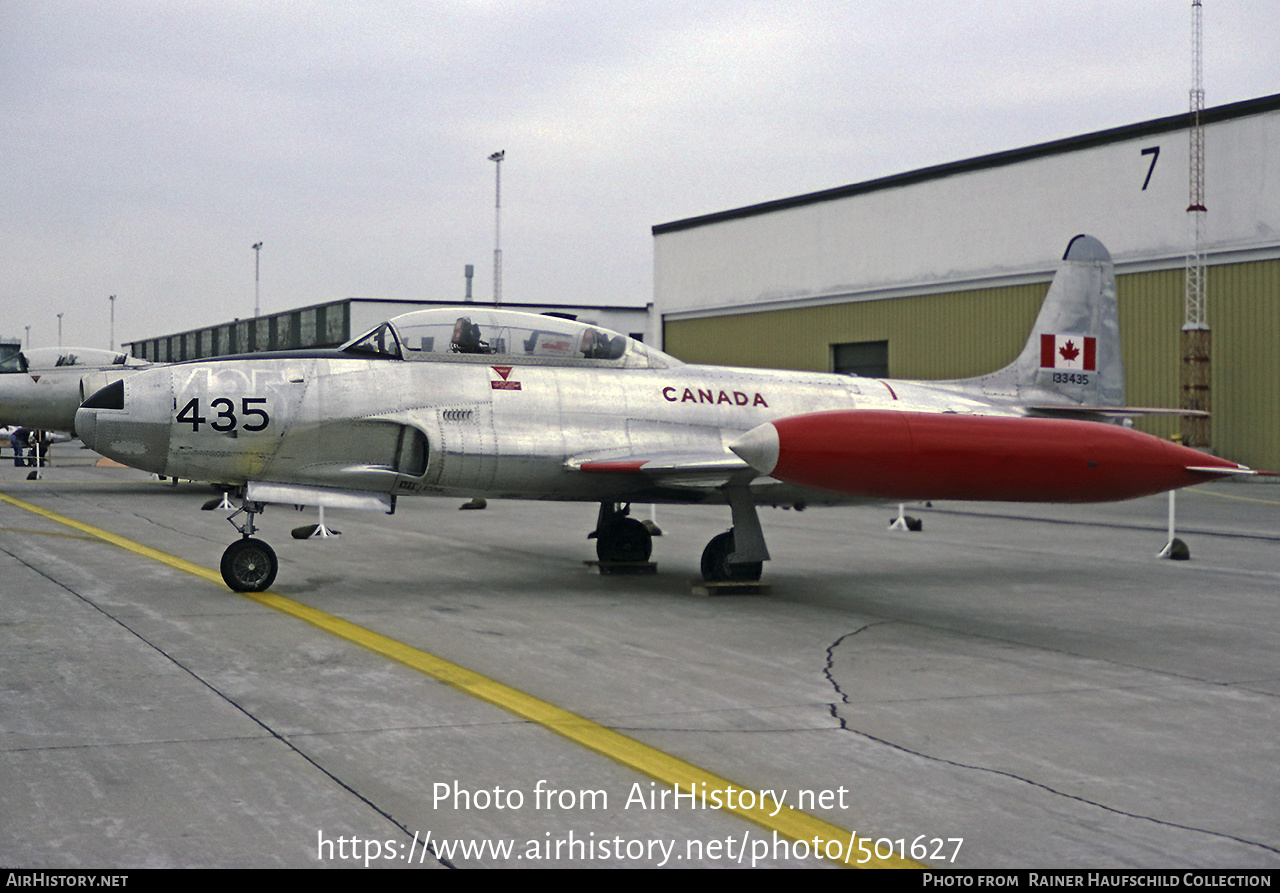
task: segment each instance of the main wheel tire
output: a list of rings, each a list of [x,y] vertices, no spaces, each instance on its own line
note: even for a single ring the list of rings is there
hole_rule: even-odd
[[[638,520],[626,517],[614,521],[596,535],[597,558],[603,562],[647,562],[652,552],[652,536],[646,526]]]
[[[262,540],[246,537],[231,544],[222,555],[220,568],[223,579],[234,592],[258,592],[266,590],[275,579],[278,569],[278,560],[272,548]]]
[[[762,575],[763,562],[730,563],[729,558],[735,551],[734,535],[731,530],[713,537],[704,550],[701,560],[701,571],[704,580],[710,582],[758,581]]]

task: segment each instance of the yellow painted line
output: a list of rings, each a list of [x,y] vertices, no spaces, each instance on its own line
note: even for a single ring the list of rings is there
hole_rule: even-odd
[[[749,789],[576,714],[439,657],[334,616],[271,592],[238,594],[377,653],[532,722],[666,785],[678,785],[681,792],[695,791],[700,798],[705,793],[709,804],[718,792],[721,803],[730,803],[730,793]],[[806,841],[817,856],[835,850],[827,847],[827,841],[839,843],[839,857],[828,860],[848,867],[924,868],[928,866],[894,855],[881,859],[874,855],[875,842],[789,806],[778,809],[776,801],[747,808],[740,805],[721,809],[796,841]],[[134,553],[223,586],[220,573],[0,492],[0,500]],[[868,852],[873,855],[863,866],[856,865]]]
[[[220,585],[225,585],[219,572],[212,571],[190,562],[140,544],[110,532],[43,508],[0,492],[0,500],[57,523],[62,524],[126,550]]]

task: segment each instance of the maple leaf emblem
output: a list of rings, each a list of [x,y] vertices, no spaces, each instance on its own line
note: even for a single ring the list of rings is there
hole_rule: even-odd
[[[1079,355],[1079,349],[1074,345],[1073,341],[1069,340],[1058,350],[1064,360],[1069,362],[1075,360]]]

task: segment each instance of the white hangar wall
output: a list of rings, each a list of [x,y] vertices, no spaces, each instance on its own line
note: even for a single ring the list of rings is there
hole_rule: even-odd
[[[746,311],[1032,281],[1051,273],[1071,237],[1084,231],[1101,239],[1115,257],[1118,271],[1181,265],[1188,244],[1188,139],[1185,114],[817,193],[655,226],[654,305],[660,320]],[[1280,257],[1280,95],[1205,110],[1207,251],[1210,264]]]

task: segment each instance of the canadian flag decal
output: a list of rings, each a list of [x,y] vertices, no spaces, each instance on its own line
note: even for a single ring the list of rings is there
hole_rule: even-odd
[[[1041,368],[1056,369],[1066,369],[1084,371],[1096,371],[1096,338],[1090,336],[1041,334]]]

